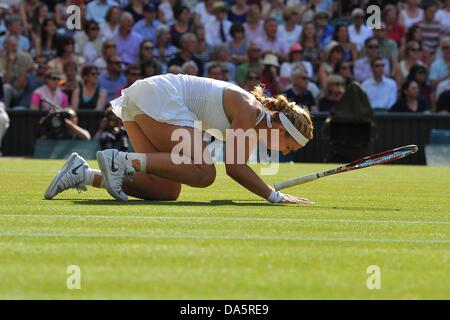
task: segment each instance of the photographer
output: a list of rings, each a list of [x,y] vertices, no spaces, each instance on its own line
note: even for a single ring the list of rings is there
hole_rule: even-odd
[[[105,115],[102,119],[98,130],[94,137],[94,140],[99,140],[101,150],[110,149],[117,149],[121,151],[128,151],[128,145],[127,134],[123,126],[121,119],[116,116],[113,112],[111,106],[105,110]]]
[[[76,112],[72,109],[68,108],[64,109],[56,108],[52,108],[49,112],[41,121],[43,133],[41,137],[43,139],[63,139],[68,140],[72,139],[87,140],[91,140],[90,133],[86,130],[78,126],[78,118]]]

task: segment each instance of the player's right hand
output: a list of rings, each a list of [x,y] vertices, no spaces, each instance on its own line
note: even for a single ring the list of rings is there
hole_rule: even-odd
[[[312,202],[305,198],[302,198],[286,194],[285,194],[283,199],[281,202],[281,203],[292,204],[298,204],[311,205],[316,203]]]

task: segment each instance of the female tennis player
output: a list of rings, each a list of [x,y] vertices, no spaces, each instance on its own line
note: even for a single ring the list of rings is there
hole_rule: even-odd
[[[254,145],[248,139],[244,140],[245,161],[237,161],[239,149],[242,145],[236,136],[230,133],[254,128],[258,139],[264,139],[268,149],[280,151],[285,155],[304,146],[313,136],[313,124],[308,111],[289,101],[282,95],[275,97],[264,97],[262,87],[257,87],[250,93],[231,83],[194,76],[166,74],[139,80],[123,91],[121,96],[111,102],[114,111],[122,120],[135,152],[128,153],[112,149],[97,152],[97,160],[101,171],[90,168],[84,159],[75,153],[71,155],[66,163],[50,184],[45,194],[45,199],[51,199],[64,190],[71,188],[87,190],[86,185],[106,188],[111,195],[118,200],[125,201],[131,196],[148,200],[176,200],[179,196],[182,184],[202,188],[211,185],[215,179],[216,171],[205,143],[194,122],[202,121],[202,130],[217,129],[228,144],[232,138],[234,145],[231,157],[226,156],[225,166],[228,175],[248,190],[272,203],[311,204],[307,199],[281,193],[267,184],[246,164]],[[174,161],[174,148],[181,142],[172,140],[172,135],[179,128],[189,135],[190,148],[184,148],[180,157],[186,161]],[[278,134],[279,144],[272,144],[271,136]],[[201,152],[200,162],[196,157],[195,152]],[[266,129],[267,134],[263,137],[260,129]]]

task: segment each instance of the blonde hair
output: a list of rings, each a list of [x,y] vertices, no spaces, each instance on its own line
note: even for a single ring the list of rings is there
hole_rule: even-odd
[[[280,112],[284,114],[301,133],[303,135],[310,140],[313,138],[313,132],[314,126],[309,112],[304,108],[298,105],[294,102],[290,102],[284,95],[278,95],[274,97],[266,97],[264,94],[264,88],[258,84],[251,92],[255,97],[267,110],[272,111]],[[273,119],[279,121],[277,112],[273,117]]]

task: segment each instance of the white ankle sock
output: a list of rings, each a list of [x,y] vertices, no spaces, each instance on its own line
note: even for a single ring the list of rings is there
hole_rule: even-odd
[[[118,155],[125,157],[123,159],[131,164],[136,171],[137,172],[146,172],[147,160],[146,154],[144,153],[128,153],[122,152]]]
[[[90,168],[86,168],[85,171],[85,178],[84,182],[86,185],[95,187],[99,188],[103,188],[104,186],[103,180],[102,178],[102,174],[100,170],[98,170]]]

